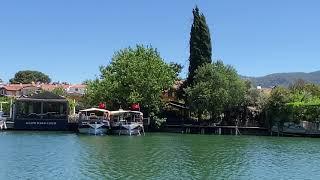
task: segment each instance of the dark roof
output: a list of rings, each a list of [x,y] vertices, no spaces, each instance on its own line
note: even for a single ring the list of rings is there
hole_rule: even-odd
[[[23,97],[16,99],[19,100],[30,100],[47,101],[67,101],[67,99],[61,96],[55,94],[51,92],[45,91],[42,92],[37,94],[35,94],[29,97]]]
[[[51,92],[45,91],[42,92],[37,94],[35,94],[31,96],[30,97],[30,98],[35,99],[65,99],[64,97],[57,95]]]

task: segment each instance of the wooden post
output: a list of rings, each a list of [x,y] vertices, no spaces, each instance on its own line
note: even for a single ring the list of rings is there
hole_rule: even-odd
[[[76,104],[76,101],[77,100],[73,99],[73,114],[71,115],[75,115],[76,109],[75,110],[76,106],[75,108]]]
[[[13,101],[11,97],[10,102],[10,116],[9,116],[11,120],[13,113]]]
[[[44,106],[44,103],[42,101],[41,104],[41,119],[43,119],[43,115],[44,111],[43,113]]]

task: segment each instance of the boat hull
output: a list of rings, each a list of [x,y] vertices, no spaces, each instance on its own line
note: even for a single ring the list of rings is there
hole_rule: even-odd
[[[274,136],[275,135],[287,136],[302,137],[320,137],[320,131],[308,131],[302,127],[297,128],[289,127],[285,127],[279,128],[275,126],[274,125],[271,130]]]
[[[143,126],[139,124],[131,124],[127,125],[118,125],[112,126],[112,131],[114,134],[123,135],[127,135],[131,136],[136,135],[141,135],[142,132],[143,134]]]
[[[96,135],[104,135],[108,134],[109,128],[110,127],[103,124],[86,124],[84,125],[80,125],[78,129],[79,133],[83,134]]]
[[[139,130],[132,130],[124,129],[120,129],[118,130],[113,130],[114,134],[123,135],[133,136],[136,135],[141,135],[141,131]]]

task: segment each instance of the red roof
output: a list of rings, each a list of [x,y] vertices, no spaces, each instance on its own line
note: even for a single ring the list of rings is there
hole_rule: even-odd
[[[71,85],[57,84],[42,84],[38,85],[32,84],[6,84],[8,85],[4,85],[2,88],[6,89],[8,91],[18,91],[24,88],[29,87],[38,87],[46,91],[51,91],[55,89],[56,88],[62,88],[66,90],[66,89],[71,88],[86,88],[86,85],[80,84]]]
[[[86,85],[82,84],[77,84],[73,85],[70,85],[70,88],[86,88]]]
[[[23,88],[33,86],[32,84],[10,84],[6,85],[2,88],[4,88],[8,91],[18,91],[22,89]]]
[[[42,84],[41,86],[41,90],[42,89],[46,91],[51,91],[57,88],[61,88],[66,89],[70,86],[68,85],[60,85],[46,84]]]

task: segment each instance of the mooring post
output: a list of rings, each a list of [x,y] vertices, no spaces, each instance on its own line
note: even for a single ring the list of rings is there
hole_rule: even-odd
[[[9,118],[12,119],[13,109],[13,100],[11,97],[10,102],[10,113]]]

